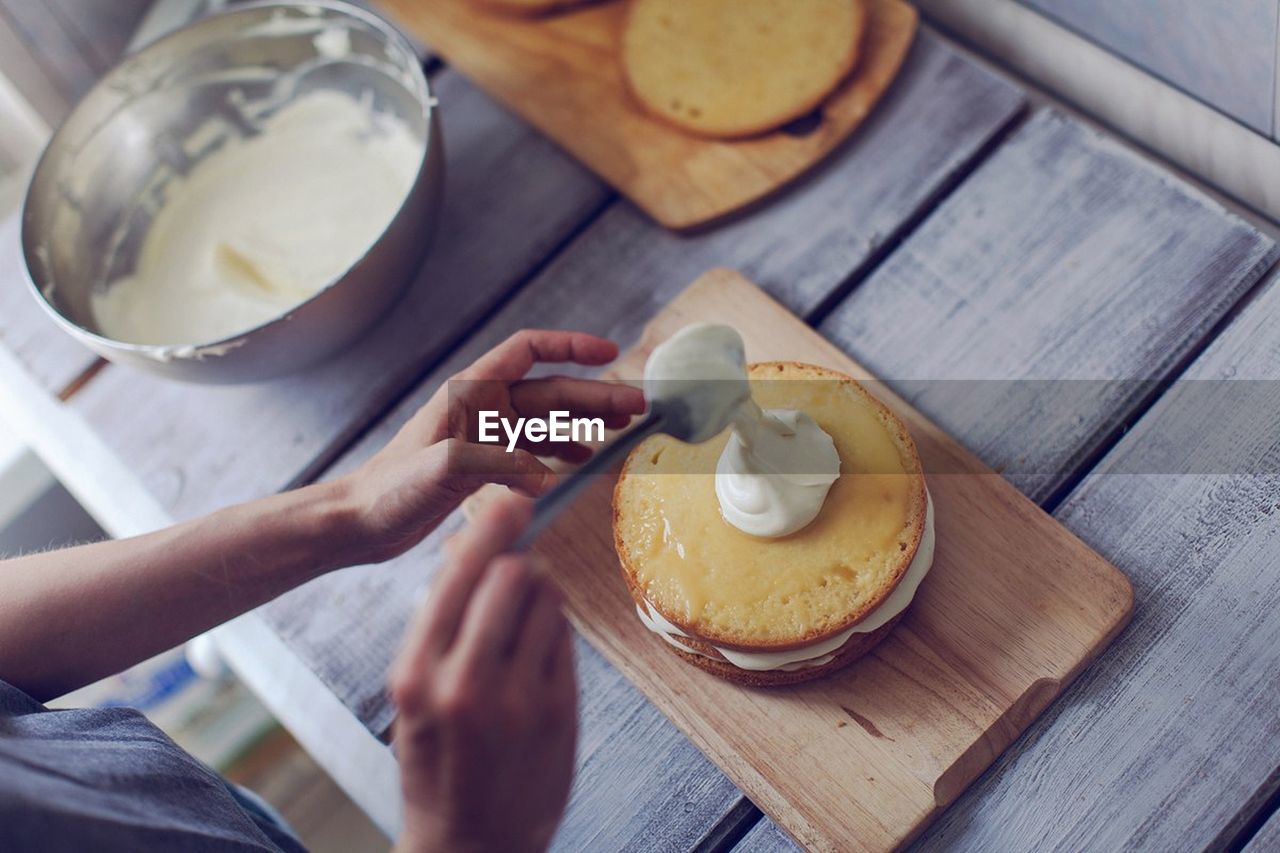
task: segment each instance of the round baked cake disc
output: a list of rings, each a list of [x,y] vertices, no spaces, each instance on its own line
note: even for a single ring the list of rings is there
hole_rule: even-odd
[[[622,38],[623,69],[631,90],[646,109],[674,125],[708,137],[742,137],[767,132],[813,111],[845,78],[857,62],[866,16],[864,0],[632,0]]]
[[[888,632],[896,617],[880,629],[865,620],[884,604],[912,567],[929,525],[928,496],[919,453],[904,423],[851,377],[826,368],[793,362],[765,362],[749,366],[755,401],[765,408],[799,409],[810,415],[832,437],[841,458],[841,472],[815,521],[789,536],[766,540],[750,536],[723,520],[715,490],[714,472],[729,431],[703,444],[689,445],[665,436],[650,437],[628,456],[613,494],[613,534],[623,576],[637,607],[681,637],[672,647],[688,661],[732,680],[753,685],[785,684],[822,677],[868,653]],[[801,650],[842,636],[860,623],[868,625],[867,633],[855,632],[834,649],[817,654],[820,663],[798,669],[740,670],[730,664],[720,652],[771,653]]]

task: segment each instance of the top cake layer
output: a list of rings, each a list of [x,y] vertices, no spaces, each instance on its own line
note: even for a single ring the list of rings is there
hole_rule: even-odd
[[[699,445],[687,445],[663,436],[644,442],[627,460],[614,495],[615,542],[629,584],[667,619],[690,635],[723,646],[745,650],[782,649],[808,644],[848,629],[876,608],[900,581],[920,542],[926,515],[925,484],[914,444],[902,423],[852,379],[835,371],[794,363],[776,362],[752,365],[753,394],[761,407],[803,410],[832,436],[841,460],[841,473],[816,519],[798,532],[777,539],[760,539],[741,532],[723,519],[715,492],[714,468],[730,432]]]

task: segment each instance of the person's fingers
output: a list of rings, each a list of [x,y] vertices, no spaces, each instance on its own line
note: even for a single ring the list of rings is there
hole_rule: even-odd
[[[526,555],[506,554],[494,559],[467,605],[456,643],[450,649],[449,658],[471,677],[490,671],[494,665],[511,656],[517,638],[521,633],[537,588],[533,576],[531,559]]]
[[[550,697],[556,703],[564,707],[573,707],[577,700],[577,683],[573,649],[574,633],[567,620],[562,618],[542,664]]]
[[[606,364],[618,356],[618,347],[612,341],[585,333],[553,330],[522,330],[514,334],[481,357],[466,370],[459,374],[459,378],[471,380],[495,380],[514,381],[520,379],[537,363],[561,363],[568,362],[591,366]]]
[[[521,448],[508,452],[506,446],[493,444],[478,444],[450,438],[447,443],[448,465],[447,475],[451,489],[459,494],[469,494],[489,482],[504,485],[528,497],[535,497],[547,492],[557,481],[556,474],[528,450]]]
[[[571,464],[581,464],[591,457],[593,452],[590,447],[576,442],[558,442],[550,443],[527,444],[531,452],[538,456],[562,460]]]
[[[568,411],[572,417],[612,418],[616,424],[618,418],[641,414],[645,409],[645,399],[642,390],[629,385],[568,377],[548,377],[521,381],[514,384],[510,391],[512,403],[517,413],[527,417],[547,417],[551,411]]]
[[[391,683],[392,697],[403,712],[412,712],[421,698],[423,676],[454,642],[464,611],[490,560],[509,546],[530,522],[532,508],[528,501],[510,498],[495,501],[481,511],[476,519],[449,543],[449,556],[427,598],[410,624],[402,650],[392,670]]]
[[[527,614],[515,643],[514,668],[522,677],[533,683],[541,683],[544,678],[562,631],[568,627],[561,609],[562,600],[559,592],[550,580],[540,577],[535,580],[533,597]]]

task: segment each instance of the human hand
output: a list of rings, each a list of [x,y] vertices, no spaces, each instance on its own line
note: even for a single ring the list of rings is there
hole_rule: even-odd
[[[578,463],[591,454],[585,446],[569,443],[520,444],[513,453],[504,444],[477,443],[478,412],[495,410],[502,418],[545,417],[553,410],[569,411],[571,417],[602,418],[606,429],[620,429],[645,408],[641,390],[620,384],[566,377],[524,378],[537,363],[571,363],[590,366],[606,364],[618,355],[615,343],[586,333],[525,330],[512,336],[446,382],[384,448],[342,483],[355,509],[357,553],[348,562],[377,562],[397,555],[416,544],[469,495],[487,482],[500,483],[528,496],[537,496],[554,485],[555,475],[537,456],[555,456]]]
[[[576,686],[570,630],[560,610],[560,597],[551,582],[535,571],[529,556],[503,552],[527,525],[532,513],[527,501],[513,497],[495,502],[449,544],[449,558],[409,630],[404,647],[392,670],[389,690],[399,711],[393,734],[404,796],[404,824],[397,850],[419,852],[539,851],[547,847],[564,810],[572,779],[576,733]]]

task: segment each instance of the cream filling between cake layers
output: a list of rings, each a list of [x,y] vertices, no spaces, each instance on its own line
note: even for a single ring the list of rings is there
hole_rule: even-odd
[[[920,584],[932,566],[935,547],[934,510],[931,496],[926,492],[927,508],[924,528],[918,548],[902,579],[883,603],[855,625],[830,638],[798,648],[775,652],[746,652],[713,646],[732,666],[749,671],[790,671],[825,665],[835,658],[835,653],[856,633],[870,633],[882,627],[906,609],[914,598]],[[692,638],[662,615],[646,598],[642,604],[637,604],[637,613],[644,625],[677,649],[710,658],[714,658],[681,642],[676,637]]]

